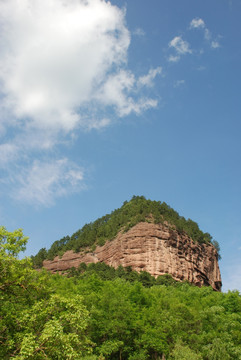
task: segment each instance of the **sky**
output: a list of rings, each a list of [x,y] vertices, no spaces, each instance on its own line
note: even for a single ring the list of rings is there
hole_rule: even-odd
[[[34,255],[43,247],[49,248],[54,241],[73,233],[84,225],[118,208],[134,195],[142,195],[151,200],[164,201],[185,217],[196,221],[203,232],[208,232],[220,243],[222,259],[220,265],[224,291],[241,289],[241,123],[240,119],[241,69],[241,0],[150,0],[112,1],[91,0],[0,0],[0,223],[10,231],[21,227],[29,240],[24,256]]]

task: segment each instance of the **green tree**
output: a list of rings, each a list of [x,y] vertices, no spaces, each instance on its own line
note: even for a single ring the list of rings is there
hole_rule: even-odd
[[[192,350],[186,345],[183,344],[182,341],[178,340],[171,354],[171,359],[176,360],[202,360],[202,356],[201,355],[196,353]]]
[[[39,299],[48,296],[50,289],[48,289],[48,274],[44,271],[38,272],[33,269],[31,260],[27,258],[19,260],[18,256],[20,252],[25,250],[28,238],[23,235],[23,231],[19,229],[12,232],[7,231],[5,227],[1,226],[0,229],[0,340],[1,344],[0,351],[0,358],[6,359],[17,351],[15,337],[19,330],[19,318],[25,309],[30,307],[32,305]]]
[[[227,348],[226,350],[227,345],[219,338],[215,338],[211,344],[209,344],[205,347],[206,353],[208,360],[228,360],[230,359],[230,355],[228,353]],[[240,358],[239,356],[237,359]]]
[[[220,250],[220,246],[218,242],[219,241],[213,240],[212,239],[212,243],[216,250],[217,250],[218,257],[219,261],[221,259]]]
[[[18,352],[16,359],[21,360],[34,359],[32,360],[45,359],[62,360],[69,359],[73,360],[81,359],[92,352],[92,347],[93,343],[86,337],[86,330],[88,322],[88,312],[82,303],[82,297],[77,295],[68,299],[58,295],[53,295],[47,300],[42,300],[36,303],[31,309],[27,309],[19,318],[19,333],[16,337]]]
[[[19,260],[18,257],[19,252],[25,250],[26,245],[28,238],[24,236],[21,229],[12,232],[8,232],[5,227],[0,227],[0,344],[0,359],[7,359],[12,358],[20,360],[36,359],[82,359],[92,351],[92,343],[85,334],[88,323],[88,312],[82,302],[82,297],[77,295],[67,299],[60,295],[52,294],[50,275],[45,271],[38,271],[34,270],[30,259],[26,258]]]
[[[19,253],[25,250],[28,239],[28,237],[24,236],[21,228],[12,232],[7,231],[5,227],[1,226],[0,229],[0,283],[1,299],[8,297],[9,298],[14,297],[16,303],[23,296],[30,301],[37,298],[41,293],[42,288],[45,289],[45,283],[47,278],[47,274],[45,271],[37,272],[33,269],[31,259],[26,257],[20,260],[18,258]]]
[[[32,256],[31,258],[33,263],[34,268],[38,268],[37,269],[42,267],[43,263],[43,262],[47,257],[47,252],[46,248],[42,248],[42,250],[41,248],[36,256]]]

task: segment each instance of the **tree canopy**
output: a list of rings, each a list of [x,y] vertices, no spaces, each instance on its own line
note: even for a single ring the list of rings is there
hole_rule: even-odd
[[[155,280],[146,272],[138,274],[130,269],[120,267],[116,270],[104,264],[83,264],[67,276],[49,274],[44,270],[34,270],[30,259],[26,258],[19,260],[17,255],[26,245],[27,238],[23,236],[22,229],[12,233],[0,226],[0,359],[35,360],[143,360],[200,360],[236,360],[241,359],[241,297],[239,291],[230,291],[226,293],[214,292],[211,287],[198,288],[187,283],[174,282],[168,275]]]

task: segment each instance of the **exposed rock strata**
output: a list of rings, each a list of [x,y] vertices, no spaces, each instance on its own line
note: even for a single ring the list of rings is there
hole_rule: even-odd
[[[155,224],[145,222],[141,222],[125,233],[119,233],[116,238],[108,242],[103,246],[98,246],[94,252],[86,253],[82,252],[78,253],[71,251],[67,251],[61,258],[57,256],[53,261],[45,260],[43,266],[47,269],[53,272],[64,271],[72,267],[78,267],[81,262],[90,263],[103,262],[116,268],[120,265],[125,267],[131,266],[133,270],[139,271],[143,270],[148,272],[155,277],[167,273],[171,274],[174,279],[181,281],[187,280],[192,283],[198,286],[207,285],[211,285],[215,290],[220,291],[221,287],[221,278],[218,263],[218,258],[216,249],[210,244],[201,244],[195,243],[186,235],[180,234],[167,225]]]

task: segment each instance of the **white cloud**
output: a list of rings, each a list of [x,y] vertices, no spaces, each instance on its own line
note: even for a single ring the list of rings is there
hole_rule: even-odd
[[[153,86],[153,81],[156,77],[156,76],[161,74],[162,72],[162,68],[160,67],[158,67],[154,69],[150,69],[148,74],[140,77],[139,78],[137,82],[137,85],[142,86],[146,86],[150,87]]]
[[[111,120],[109,118],[105,118],[99,119],[93,118],[95,119],[88,119],[87,123],[85,125],[83,122],[83,125],[86,130],[90,130],[94,129],[99,130],[106,127],[107,126],[111,123]]]
[[[177,88],[185,84],[185,80],[177,80],[176,82],[175,80],[174,87],[175,88]]]
[[[168,61],[171,62],[178,62],[180,60],[180,56],[179,55],[175,56],[171,55],[168,57]]]
[[[204,38],[208,41],[210,41],[211,37],[211,35],[210,31],[206,28],[205,27],[204,34]]]
[[[7,139],[0,147],[0,168],[4,171],[6,178],[1,180],[11,183],[17,198],[35,203],[52,204],[55,198],[73,190],[69,183],[78,178],[77,184],[81,182],[80,173],[72,172],[65,160],[56,160],[54,154],[57,146],[76,136],[76,131],[82,130],[101,129],[109,125],[117,117],[127,116],[132,112],[138,114],[158,104],[157,100],[145,95],[145,89],[151,86],[155,78],[160,72],[160,68],[154,69],[138,79],[127,67],[128,53],[130,42],[130,34],[125,23],[125,11],[107,1],[99,0],[12,0],[0,1],[0,136]],[[53,157],[48,164],[42,160],[49,152]],[[142,29],[137,29],[136,34],[143,35]],[[78,165],[71,164],[73,169]],[[61,180],[60,174],[65,174]]]
[[[202,71],[206,70],[206,66],[200,65],[197,69],[198,71]]]
[[[18,156],[18,146],[17,148],[16,144],[10,143],[6,143],[4,144],[0,144],[0,167],[4,167],[6,166],[11,162],[16,160]]]
[[[48,128],[57,127],[68,131],[74,128],[80,119],[77,108],[89,101],[95,90],[104,80],[106,73],[115,65],[119,65],[125,62],[127,57],[127,51],[130,41],[130,35],[124,23],[124,12],[109,3],[99,0],[79,1],[71,0],[67,2],[60,0],[28,0],[24,1],[8,0],[8,2],[0,2],[0,23],[2,32],[0,43],[1,56],[0,61],[0,78],[4,99],[3,106],[17,119],[29,118],[35,126]]]
[[[217,41],[212,41],[211,43],[211,47],[214,49],[221,47],[220,46],[219,42]]]
[[[145,31],[144,30],[140,28],[136,28],[133,32],[133,35],[140,36],[145,36]]]
[[[193,19],[190,23],[190,28],[204,28],[205,26],[205,22],[200,18],[197,18]]]
[[[220,47],[220,45],[218,41],[216,41],[212,40],[212,35],[210,31],[207,27],[204,21],[200,18],[194,18],[190,23],[190,29],[203,29],[204,33],[204,39],[208,42],[209,42],[211,48],[215,49],[219,47]]]
[[[173,47],[176,51],[179,54],[183,55],[192,52],[187,41],[183,40],[181,36],[175,36],[169,43],[169,47]]]
[[[119,68],[127,62],[127,52],[130,42],[130,34],[125,25],[125,12],[109,2],[98,0],[71,0],[67,2],[62,0],[27,0],[23,1],[10,0],[0,2],[0,24],[2,32],[0,43],[1,56],[0,61],[0,77],[2,96],[2,107],[15,119],[21,119],[38,128],[57,128],[68,132],[76,127],[82,120],[79,109],[84,108],[90,110],[89,104],[95,101],[99,88],[104,86],[107,75],[114,71],[118,77]],[[93,114],[89,114],[91,120]]]
[[[27,168],[25,167],[22,171],[16,172],[12,180],[16,186],[13,195],[14,199],[37,205],[42,205],[47,206],[52,205],[55,201],[55,199],[80,190],[83,185],[83,181],[84,175],[82,169],[70,162],[65,158],[52,161],[43,161],[35,160],[32,165]]]
[[[114,107],[119,117],[128,116],[131,112],[138,114],[145,110],[152,107],[156,107],[158,103],[157,100],[141,97],[138,101],[134,101],[130,94],[136,91],[137,87],[144,86],[150,86],[153,79],[161,72],[161,67],[156,69],[152,69],[146,77],[140,77],[137,81],[134,75],[130,72],[125,70],[121,70],[118,74],[111,74],[107,79],[105,83],[102,88],[100,88],[99,92],[96,98],[102,104],[107,105],[105,106],[111,105]]]
[[[175,36],[169,43],[169,48],[173,48],[176,52],[176,55],[171,55],[168,60],[171,62],[176,62],[180,60],[180,56],[182,55],[191,54],[192,52],[192,50],[191,50],[188,42],[184,40],[183,40],[181,36]]]

